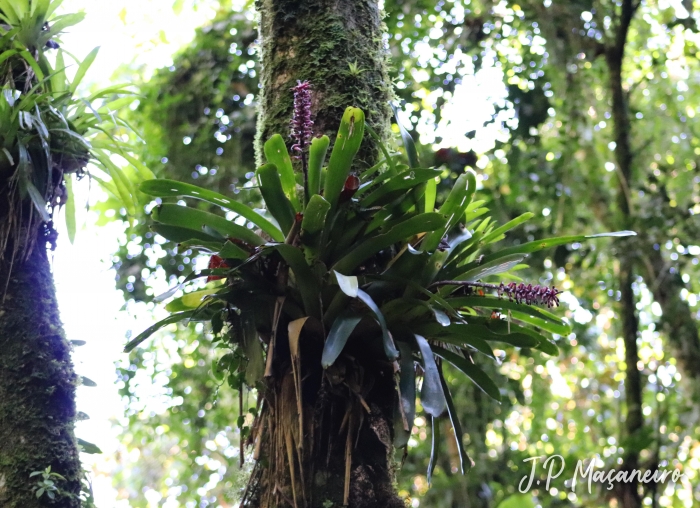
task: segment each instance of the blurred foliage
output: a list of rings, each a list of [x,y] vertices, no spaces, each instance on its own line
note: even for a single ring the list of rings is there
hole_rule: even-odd
[[[698,197],[700,141],[692,121],[699,112],[697,12],[685,13],[681,2],[643,1],[634,20],[627,47],[624,74],[633,122],[632,139],[635,149],[635,171],[629,189],[637,229],[650,249],[639,251],[639,272],[635,288],[640,325],[640,360],[644,383],[644,410],[648,440],[635,443],[625,439],[621,425],[624,413],[624,352],[616,316],[619,294],[615,276],[617,247],[602,251],[593,244],[561,246],[550,256],[531,259],[528,279],[563,286],[573,333],[557,341],[562,351],[559,361],[540,362],[525,354],[505,356],[498,370],[506,379],[503,405],[492,405],[454,376],[447,376],[468,435],[464,442],[477,465],[467,477],[456,474],[455,463],[444,454],[429,491],[424,471],[431,450],[424,415],[414,429],[414,446],[400,473],[400,488],[415,504],[434,507],[493,506],[514,493],[531,466],[524,458],[557,453],[566,457],[569,469],[579,460],[599,456],[600,468],[617,466],[625,448],[638,447],[644,465],[683,469],[685,481],[646,489],[647,503],[687,508],[699,504],[700,447],[694,405],[682,383],[664,328],[673,315],[664,316],[652,293],[660,282],[648,276],[643,266],[651,248],[660,253],[668,271],[683,281],[678,292],[697,321],[698,267]],[[615,2],[587,0],[564,2],[531,0],[423,2],[385,2],[393,76],[411,132],[428,147],[418,153],[422,162],[442,165],[456,177],[466,167],[477,167],[489,207],[501,223],[530,210],[538,215],[533,224],[514,231],[513,244],[552,234],[582,233],[614,228],[619,216],[614,205],[617,181],[608,77],[602,46],[612,36]],[[200,59],[174,57],[174,71],[163,69],[145,94],[155,97],[161,88],[184,99],[171,110],[193,108],[179,120],[158,123],[157,150],[147,152],[153,161],[168,157],[164,170],[170,178],[188,180],[198,164],[209,169],[223,163],[211,154],[240,138],[234,136],[221,146],[212,133],[199,139],[190,126],[216,132],[215,112],[221,109],[231,120],[233,107],[214,100],[219,86],[203,87],[194,95],[211,98],[201,103],[192,95],[193,83],[167,79],[173,76],[193,76]],[[154,469],[152,481],[132,484],[133,477],[120,484],[147,487],[185,503],[220,502],[238,473],[234,458],[222,462],[227,478],[206,491],[196,492],[196,456],[175,478]],[[138,256],[119,255],[119,275],[127,298],[148,299],[142,267],[160,271],[158,258],[146,266],[145,258],[151,245],[142,231],[123,248]],[[479,79],[493,86],[493,112],[483,123],[458,134],[454,103]],[[542,507],[608,505],[606,487],[571,492],[560,481],[556,492],[532,489]],[[132,448],[169,456],[145,443],[153,425],[138,411],[131,415]],[[205,443],[204,438],[181,424],[181,413],[159,412],[156,418],[181,432],[180,441]],[[218,401],[206,418],[236,421],[235,403]],[[222,182],[209,171],[199,174],[197,184],[230,192],[231,179]],[[184,56],[216,44],[211,28],[201,31]],[[235,69],[247,66],[247,90],[255,90],[253,56],[243,50]],[[191,253],[175,264],[162,267],[164,274],[181,278],[188,272]],[[238,48],[244,48],[253,23],[248,15],[233,36]],[[159,384],[179,393],[188,385],[164,370]],[[135,113],[134,123],[148,125],[147,110],[162,105],[154,101]],[[254,96],[239,112],[254,130]],[[192,339],[191,332],[163,333],[162,343]],[[238,174],[240,188],[253,168],[242,163]],[[147,506],[142,494],[132,491],[131,506]],[[250,136],[242,136],[247,145],[231,152],[251,154]],[[205,380],[212,355],[202,359],[201,380]],[[205,57],[199,83],[210,83]],[[130,371],[143,364],[143,357],[132,356]],[[134,405],[140,398],[138,389],[130,392]],[[195,410],[201,402],[182,397]],[[463,110],[458,115],[469,117],[478,111]],[[216,33],[227,38],[231,33],[224,28]],[[155,118],[172,118],[161,110]],[[188,491],[169,490],[187,484]],[[180,166],[174,152],[187,162]],[[559,479],[573,477],[568,470]]]

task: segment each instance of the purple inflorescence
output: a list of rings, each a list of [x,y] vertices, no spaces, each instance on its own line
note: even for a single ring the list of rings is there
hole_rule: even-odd
[[[509,300],[518,303],[524,303],[529,305],[534,304],[544,304],[551,308],[559,305],[559,300],[557,295],[562,292],[553,287],[549,287],[537,285],[536,286],[521,284],[512,283],[505,285],[501,283],[498,289],[498,294],[501,298],[505,293],[509,298]]]
[[[313,121],[311,119],[311,84],[307,81],[297,81],[298,85],[292,88],[294,92],[294,105],[293,116],[291,122],[291,136],[296,143],[292,146],[292,151],[299,152],[296,158],[300,158],[305,148],[309,146],[312,134]]]

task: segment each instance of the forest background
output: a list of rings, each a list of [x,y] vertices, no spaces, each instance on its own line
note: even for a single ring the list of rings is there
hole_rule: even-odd
[[[544,236],[633,228],[640,234],[635,244],[603,243],[565,246],[531,260],[529,279],[564,288],[563,311],[573,325],[573,334],[558,339],[558,358],[500,351],[503,362],[489,373],[498,378],[505,400],[499,407],[471,385],[452,379],[475,467],[466,479],[456,473],[456,450],[445,450],[429,491],[425,471],[430,452],[426,419],[418,418],[411,450],[399,476],[401,491],[414,506],[494,506],[512,496],[525,471],[523,458],[560,453],[572,469],[577,460],[599,456],[600,467],[613,468],[624,454],[633,449],[644,464],[683,469],[685,480],[646,491],[648,505],[691,506],[700,502],[698,426],[700,361],[697,330],[698,198],[700,139],[693,126],[698,109],[698,17],[688,2],[646,1],[633,14],[624,43],[624,61],[613,58],[621,7],[612,2],[428,2],[384,3],[393,76],[403,112],[398,116],[421,144],[421,161],[445,168],[446,178],[475,167],[480,179],[480,194],[502,223],[529,211],[537,217],[507,240],[519,243]],[[199,329],[168,329],[149,347],[128,357],[120,352],[129,330],[138,333],[163,311],[151,299],[198,262],[182,252],[177,262],[158,262],[173,247],[152,241],[143,222],[133,226],[102,213],[99,190],[78,190],[92,205],[79,219],[87,225],[72,248],[61,239],[53,261],[68,338],[88,341],[76,351],[79,373],[97,381],[99,388],[80,388],[80,408],[93,418],[79,424],[79,435],[103,448],[103,456],[93,456],[98,506],[233,506],[243,478],[238,463],[237,403],[210,373],[217,354],[198,341]],[[255,16],[250,3],[182,2],[87,4],[88,20],[63,38],[66,46],[77,53],[104,45],[90,76],[94,83],[129,80],[137,85],[143,97],[134,103],[128,116],[144,139],[142,157],[157,174],[242,196],[255,168],[252,152],[257,85]],[[544,506],[600,506],[607,497],[604,491],[572,493],[561,487],[533,498]],[[639,398],[640,419],[630,433],[627,400]],[[624,357],[631,349],[624,323],[636,322],[634,363]],[[626,265],[631,267],[631,301],[620,282]],[[626,383],[631,367],[640,374],[637,387]],[[362,62],[349,62],[348,73],[362,72]],[[114,393],[113,361],[118,367],[118,395]],[[620,112],[620,92],[630,107]],[[114,265],[120,294],[113,293]],[[64,8],[70,12],[80,3],[66,1]],[[110,64],[132,60],[116,69]],[[629,158],[619,155],[626,144]]]

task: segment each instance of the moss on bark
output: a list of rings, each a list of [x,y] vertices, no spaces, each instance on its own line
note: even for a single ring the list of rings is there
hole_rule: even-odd
[[[327,134],[333,141],[345,107],[352,106],[362,108],[369,123],[385,140],[389,134],[391,113],[388,102],[392,96],[391,82],[387,72],[387,54],[382,34],[381,13],[375,0],[354,0],[341,2],[326,0],[258,0],[256,5],[260,15],[260,30],[262,53],[261,90],[256,148],[258,163],[262,162],[262,144],[273,134],[278,133],[288,139],[293,100],[291,89],[298,80],[308,80],[313,86],[314,135]],[[377,160],[378,150],[376,144],[367,136],[356,159],[359,169],[368,167]],[[357,68],[356,72],[351,71],[351,65]]]
[[[37,508],[42,507],[79,508],[81,466],[73,430],[76,413],[74,398],[76,381],[70,356],[70,347],[65,338],[59,316],[52,276],[45,249],[37,245],[25,263],[13,265],[4,301],[0,305],[0,505],[4,508]],[[42,476],[29,477],[32,472],[44,470],[50,466],[52,472],[62,475],[66,480],[55,480],[58,490],[53,501],[45,494],[37,499],[34,488]],[[0,268],[0,280],[7,281],[8,266]]]

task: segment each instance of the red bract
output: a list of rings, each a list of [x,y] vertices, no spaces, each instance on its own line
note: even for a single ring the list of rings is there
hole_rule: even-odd
[[[347,178],[345,182],[344,187],[341,193],[340,200],[342,203],[348,200],[356,193],[360,186],[360,179],[356,175],[350,174]]]
[[[208,266],[209,269],[226,268],[230,268],[227,264],[220,256],[216,255],[211,255]],[[213,275],[207,276],[207,282],[223,279],[223,276]]]

